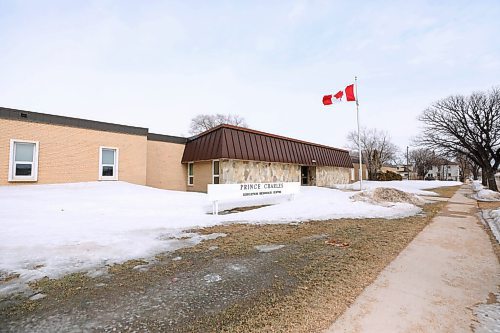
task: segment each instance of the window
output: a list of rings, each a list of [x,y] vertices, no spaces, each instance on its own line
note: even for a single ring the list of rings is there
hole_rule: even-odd
[[[118,148],[100,147],[99,166],[99,180],[118,180]]]
[[[188,185],[194,185],[194,164],[193,162],[189,162],[188,165]]]
[[[212,172],[213,184],[219,184],[220,182],[220,167],[219,169],[220,164],[218,160],[214,160],[213,162],[212,160]]]
[[[355,180],[355,171],[353,167],[351,170],[351,180]]]
[[[39,143],[35,141],[15,140],[11,140],[10,143],[9,176],[9,181],[37,181],[38,169],[38,149]]]

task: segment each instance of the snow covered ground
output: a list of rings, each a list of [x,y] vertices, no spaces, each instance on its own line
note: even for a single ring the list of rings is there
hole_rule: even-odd
[[[397,189],[403,191],[419,195],[430,196],[436,196],[437,194],[431,191],[424,191],[427,189],[449,186],[453,186],[462,185],[462,182],[450,181],[441,181],[409,180],[405,180],[401,181],[363,181],[362,186],[363,190],[368,189],[372,189],[380,187],[384,187]],[[338,185],[335,187],[339,189],[354,190],[359,190],[359,182],[355,182],[355,183],[343,185]]]
[[[492,232],[499,243],[500,243],[500,209],[496,209],[498,210],[490,210],[486,212],[486,217],[488,217],[486,220]]]
[[[487,189],[482,185],[480,181],[473,181],[471,186],[474,193],[473,193],[472,197],[477,200],[482,201],[500,201],[500,193]],[[500,209],[494,210],[484,210],[483,217],[486,222],[497,240],[500,244]]]
[[[185,231],[190,229],[237,221],[248,223],[285,223],[297,221],[349,218],[393,218],[409,216],[420,212],[420,208],[410,204],[399,203],[386,207],[363,202],[355,202],[349,198],[355,193],[331,189],[304,186],[292,202],[285,198],[273,201],[274,205],[239,213],[216,216],[210,215],[211,207],[206,194],[163,190],[120,182],[92,182],[86,183],[51,185],[5,186],[0,188],[0,277],[19,274],[20,279],[14,279],[17,284],[44,277],[58,277],[71,272],[87,271],[136,258],[152,258],[155,254],[194,245],[207,238],[224,236],[223,234],[201,235]],[[456,185],[455,182],[410,182],[365,182],[366,187],[389,186],[415,193],[427,192],[420,189],[442,186]],[[0,295],[11,291],[15,284],[5,282],[0,288]],[[237,202],[223,204],[222,209],[240,206]]]
[[[488,189],[483,186],[480,181],[473,181],[472,186],[473,191],[475,192],[473,195],[474,199],[481,201],[500,201],[500,193]]]
[[[496,333],[500,332],[500,293],[496,293],[494,297],[496,301],[491,303],[481,303],[477,305],[473,308],[473,312],[476,317],[477,321],[472,324],[475,333]]]

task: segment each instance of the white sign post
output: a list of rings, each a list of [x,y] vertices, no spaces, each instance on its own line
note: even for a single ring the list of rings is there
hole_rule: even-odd
[[[219,209],[218,205],[220,201],[226,201],[251,198],[260,197],[272,197],[286,195],[292,196],[300,191],[300,182],[279,182],[275,183],[253,183],[231,184],[208,184],[208,196],[210,201],[212,202],[213,214],[218,216]]]

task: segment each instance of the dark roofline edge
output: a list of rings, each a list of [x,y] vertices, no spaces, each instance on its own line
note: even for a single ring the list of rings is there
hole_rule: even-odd
[[[169,135],[160,134],[152,133],[148,133],[147,135],[147,139],[151,141],[168,142],[172,143],[185,144],[187,143],[188,139],[184,137],[173,136]]]
[[[160,134],[150,133],[148,128],[137,127],[112,123],[91,120],[78,118],[55,115],[36,112],[31,111],[0,107],[0,119],[40,123],[46,124],[78,128],[101,131],[135,135],[146,136],[148,140],[185,144],[188,138]]]
[[[95,130],[101,131],[123,133],[144,136],[148,135],[148,128],[137,127],[125,125],[104,122],[63,116],[40,113],[31,111],[0,107],[0,118],[10,120],[24,121],[72,127]]]

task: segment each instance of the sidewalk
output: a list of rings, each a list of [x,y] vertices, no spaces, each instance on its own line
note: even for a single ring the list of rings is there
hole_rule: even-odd
[[[490,292],[495,293],[500,282],[500,266],[491,246],[490,240],[477,218],[477,207],[475,201],[463,195],[471,191],[464,185],[449,201],[443,210],[378,277],[356,300],[351,306],[326,332],[472,332],[471,325],[473,319],[472,308],[475,304],[486,302]]]

